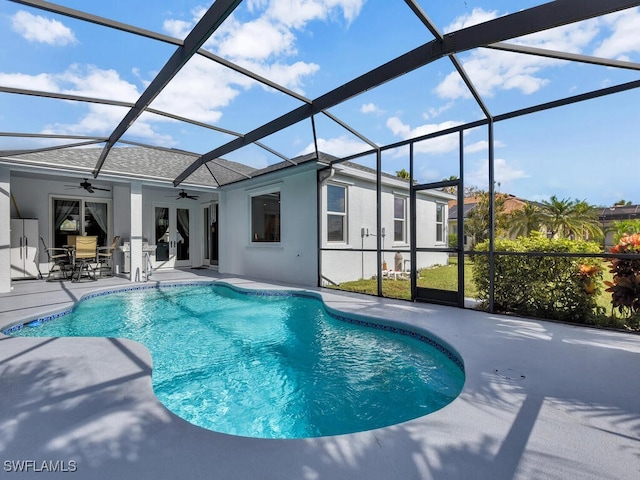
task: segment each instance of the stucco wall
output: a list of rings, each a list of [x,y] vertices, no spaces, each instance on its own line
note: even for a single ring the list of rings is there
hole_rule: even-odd
[[[322,247],[329,249],[376,249],[377,245],[376,229],[377,221],[375,178],[360,178],[340,172],[323,182],[321,189],[322,206],[321,233]],[[402,256],[402,267],[410,268],[410,244],[410,214],[408,186],[399,180],[388,179],[382,188],[381,210],[382,226],[385,231],[381,248],[394,251],[384,253],[383,258],[390,270],[394,267],[395,254],[400,251]],[[339,283],[377,276],[377,258],[375,252],[324,251],[322,255],[322,275],[327,281]],[[417,198],[416,213],[419,220],[417,232],[417,247],[446,247],[447,232],[446,207],[444,211],[444,226],[445,230],[442,242],[436,242],[436,201],[446,205],[446,198],[436,198],[427,194],[419,193]],[[347,187],[347,237],[345,242],[328,242],[327,237],[327,184],[341,185]],[[405,241],[398,242],[394,241],[394,198],[397,196],[405,198]],[[417,268],[426,268],[434,265],[447,263],[447,253],[432,252],[419,254]],[[362,235],[362,228],[369,234]],[[355,176],[361,173],[354,171]]]
[[[309,170],[276,179],[270,176],[259,181],[250,181],[224,188],[220,195],[220,255],[219,268],[220,272],[300,285],[317,286],[317,211],[316,170]],[[250,198],[257,194],[270,192],[280,189],[281,223],[281,242],[272,244],[251,242],[250,233]]]

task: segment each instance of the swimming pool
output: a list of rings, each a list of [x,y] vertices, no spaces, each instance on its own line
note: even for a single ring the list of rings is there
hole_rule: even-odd
[[[459,394],[464,382],[462,363],[456,354],[432,336],[329,311],[317,297],[303,292],[245,292],[220,283],[156,288],[128,289],[83,299],[68,314],[48,316],[7,332],[17,336],[80,336],[125,337],[141,342],[151,351],[153,362],[153,384],[156,395],[167,408],[191,423],[223,433],[264,438],[302,438],[341,434],[388,426],[428,414],[448,404]]]

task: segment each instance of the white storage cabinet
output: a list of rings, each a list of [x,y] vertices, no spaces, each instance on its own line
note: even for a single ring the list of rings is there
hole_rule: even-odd
[[[11,279],[38,278],[40,274],[38,262],[39,262],[38,253],[39,229],[37,219],[10,219],[10,243]]]

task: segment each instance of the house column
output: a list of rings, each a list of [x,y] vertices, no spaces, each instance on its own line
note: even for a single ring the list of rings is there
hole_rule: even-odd
[[[142,215],[143,211],[142,192],[142,186],[141,182],[132,182],[130,189],[130,207],[131,213],[130,217],[131,221],[130,230],[130,279],[133,283],[142,281],[143,262],[142,239]]]
[[[8,167],[4,166],[0,166],[0,293],[6,293],[11,291],[11,268],[10,245],[10,207],[11,203],[10,180],[10,171]]]

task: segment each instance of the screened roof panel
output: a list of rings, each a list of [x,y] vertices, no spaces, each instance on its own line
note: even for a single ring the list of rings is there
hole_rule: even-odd
[[[313,146],[314,140],[312,123],[310,119],[306,119],[266,137],[260,141],[260,143],[289,159],[308,153]],[[283,159],[277,155],[272,154],[269,159],[268,164],[280,162]]]
[[[378,145],[388,145],[480,119],[485,118],[479,106],[467,91],[467,95],[455,101],[439,94],[437,88],[450,72],[455,70],[449,59],[445,58],[397,78],[334,107],[330,111]]]
[[[156,2],[151,2],[147,0],[132,0],[112,2],[88,2],[84,0],[56,0],[53,4],[109,19],[178,38],[183,39],[189,31],[188,26],[192,24],[194,18],[198,18],[207,7],[206,2],[195,0],[180,0],[180,2],[169,2],[161,6]]]

